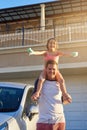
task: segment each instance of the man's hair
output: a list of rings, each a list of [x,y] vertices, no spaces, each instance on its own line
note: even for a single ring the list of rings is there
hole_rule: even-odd
[[[58,63],[56,61],[52,60],[48,60],[46,63],[45,67],[47,68],[49,64],[53,64],[52,65],[56,64],[57,67],[58,65]]]

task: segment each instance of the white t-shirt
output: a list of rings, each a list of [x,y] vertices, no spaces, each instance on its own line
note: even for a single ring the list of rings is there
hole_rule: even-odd
[[[50,81],[46,80],[43,85],[41,93],[41,95],[38,102],[39,102],[39,118],[38,123],[49,123],[53,124],[51,123],[65,122],[65,119],[63,109],[63,105],[61,99],[62,94],[60,88],[59,84],[55,81]]]

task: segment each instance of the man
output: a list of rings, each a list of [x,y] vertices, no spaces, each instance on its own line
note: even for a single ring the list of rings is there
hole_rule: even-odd
[[[40,97],[38,101],[39,109],[39,119],[37,123],[37,129],[35,130],[65,130],[65,119],[64,115],[62,101],[61,99],[62,95],[62,91],[61,93],[59,82],[58,84],[55,80],[55,78],[57,71],[57,66],[58,66],[56,62],[51,60],[47,62],[46,67],[46,75],[47,79],[44,83],[42,89]]]

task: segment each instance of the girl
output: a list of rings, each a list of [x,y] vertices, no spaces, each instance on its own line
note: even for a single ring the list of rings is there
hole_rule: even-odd
[[[78,55],[78,53],[76,52],[72,52],[71,54],[65,53],[58,51],[58,45],[55,39],[54,38],[50,38],[47,42],[47,46],[45,47],[47,47],[47,51],[34,51],[30,48],[27,50],[29,54],[29,55],[33,55],[44,56],[44,59],[45,65],[48,60],[53,60],[57,62],[58,63],[60,55],[61,56],[72,56],[74,57]],[[63,98],[63,102],[64,104],[69,103],[73,102],[72,101],[72,98],[71,97],[67,92],[64,79],[63,78],[60,72],[59,73],[59,69],[58,71],[55,78],[56,78],[56,82],[57,80],[60,84],[60,88],[62,92]],[[46,78],[45,69],[44,67],[44,69],[41,73],[39,77],[37,88],[35,92],[34,93],[31,98],[33,99],[31,100],[37,100],[39,98],[42,87],[42,85]]]

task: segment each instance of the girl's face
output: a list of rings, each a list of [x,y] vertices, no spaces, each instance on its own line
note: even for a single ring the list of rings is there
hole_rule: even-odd
[[[47,45],[47,47],[48,51],[52,51],[53,52],[57,50],[57,44],[55,40],[53,39],[49,40],[49,41]]]

